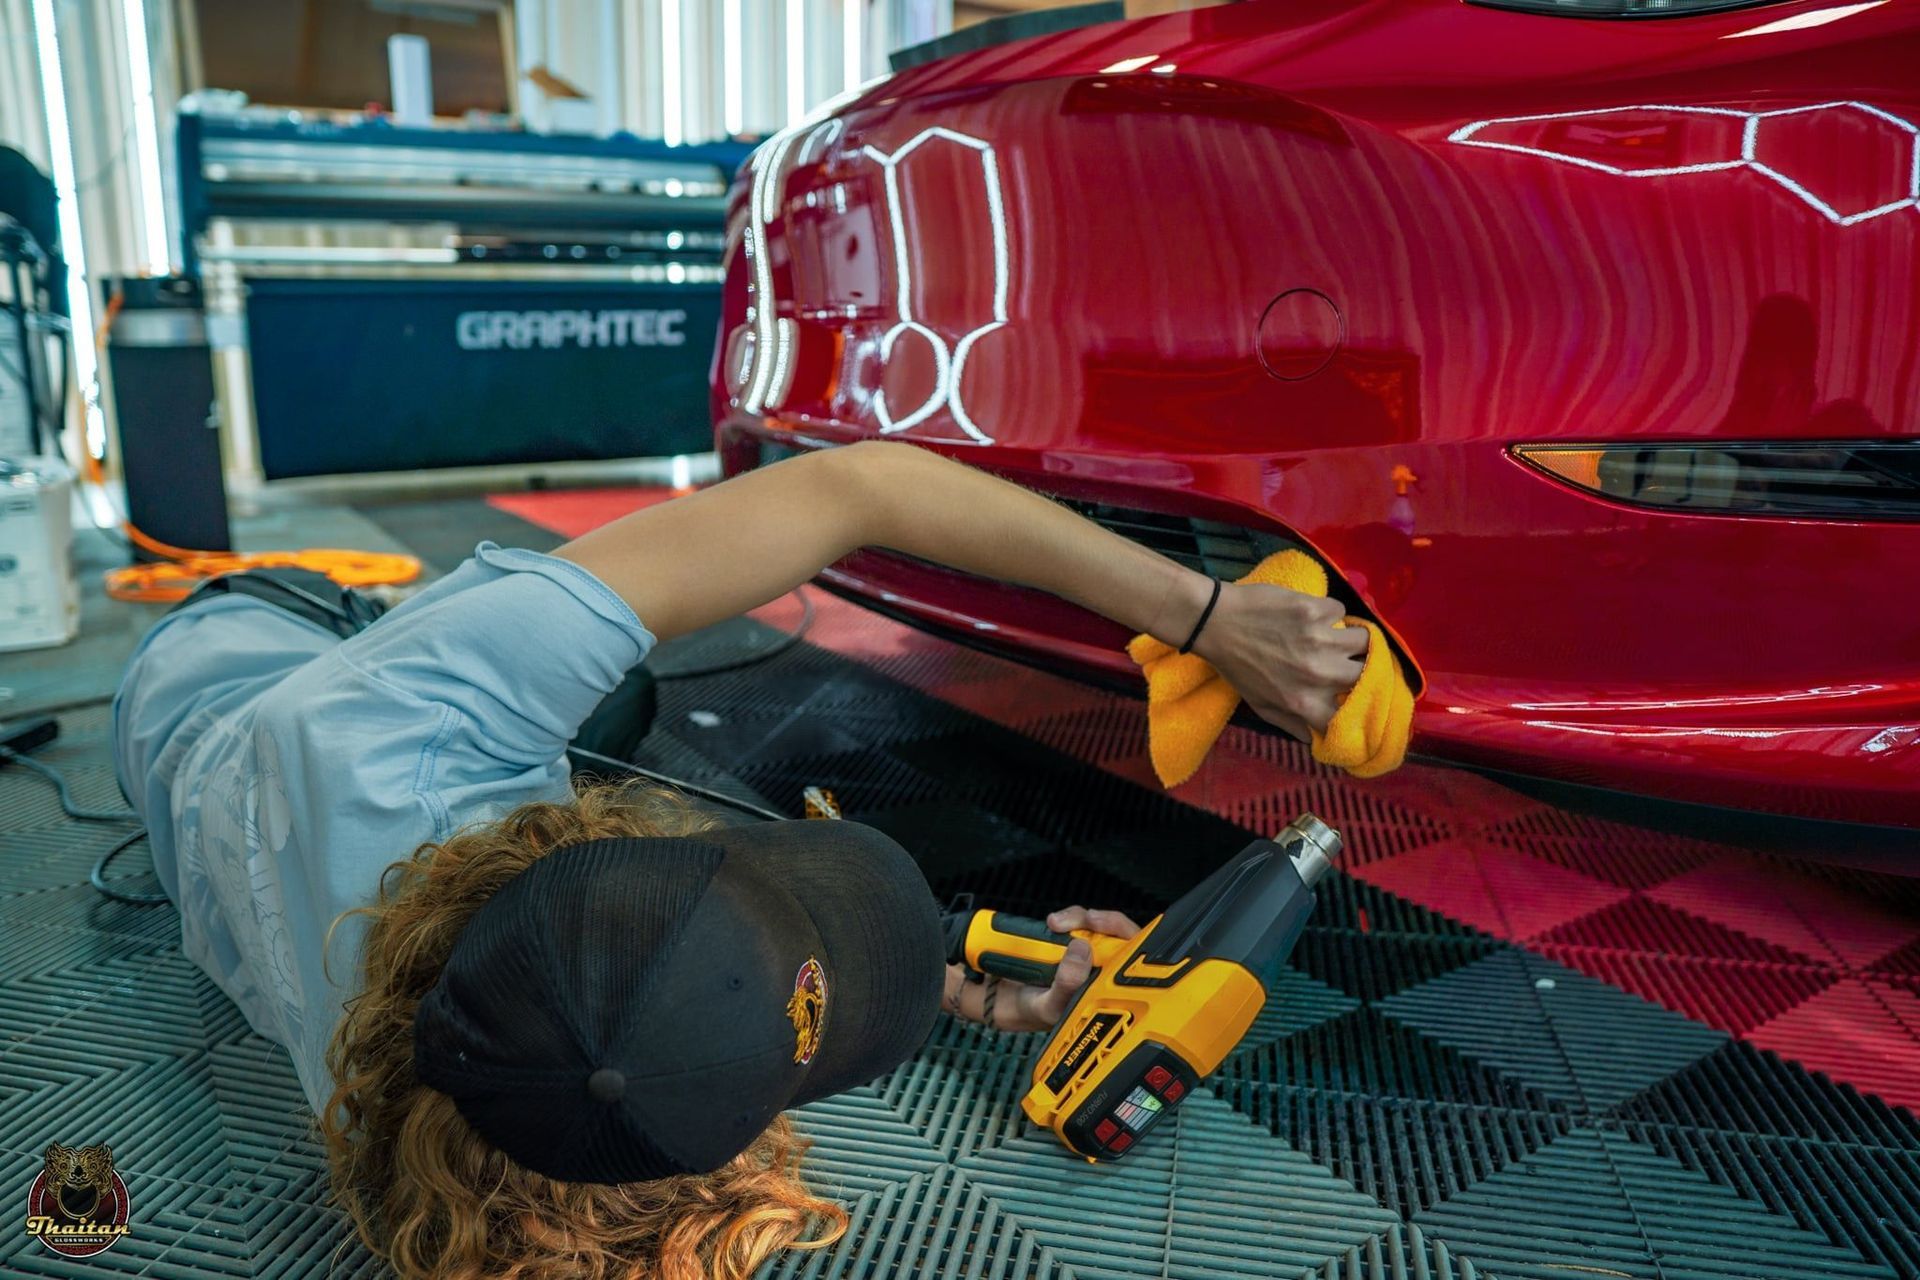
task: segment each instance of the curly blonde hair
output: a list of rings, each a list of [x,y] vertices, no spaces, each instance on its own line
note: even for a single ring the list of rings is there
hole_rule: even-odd
[[[584,787],[570,803],[529,803],[497,822],[469,828],[386,869],[377,903],[356,913],[370,921],[363,945],[364,983],[334,1034],[326,1060],[338,1085],[321,1120],[335,1198],[349,1213],[362,1242],[407,1280],[601,1280],[645,1276],[668,1280],[746,1280],[766,1259],[786,1248],[821,1248],[839,1239],[848,1224],[844,1209],[807,1191],[797,1174],[805,1146],[782,1115],[745,1152],[714,1172],[619,1185],[563,1183],[522,1168],[474,1132],[449,1098],[415,1079],[412,1032],[417,1005],[439,976],[456,939],[473,913],[513,877],[556,848],[598,838],[693,834],[716,825],[675,793],[655,788],[604,784]]]

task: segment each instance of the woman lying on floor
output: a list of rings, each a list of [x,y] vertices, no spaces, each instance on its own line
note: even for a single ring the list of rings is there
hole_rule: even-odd
[[[676,796],[626,787],[574,788],[564,750],[586,718],[655,644],[771,602],[854,549],[873,545],[1049,591],[1176,646],[1189,639],[1214,587],[1209,580],[1008,483],[903,444],[865,444],[804,456],[634,514],[545,555],[484,544],[456,571],[382,617],[356,596],[242,575],[210,584],[155,627],[130,663],[113,710],[121,785],[150,826],[156,870],[181,915],[184,948],[267,1037],[287,1047],[329,1147],[334,1191],[368,1245],[405,1277],[744,1277],[782,1247],[826,1243],[844,1231],[845,1213],[804,1189],[785,1109],[874,1079],[915,1052],[940,1008],[1010,1029],[1050,1027],[1088,975],[1087,949],[1077,942],[1051,990],[1002,987],[993,1003],[944,964],[933,896],[911,859],[885,835],[849,822],[783,822],[719,830]],[[1338,627],[1340,605],[1273,586],[1225,586],[1194,645],[1266,719],[1299,736],[1325,726],[1358,671],[1366,633]],[[1053,926],[1130,930],[1122,918],[1070,909]]]

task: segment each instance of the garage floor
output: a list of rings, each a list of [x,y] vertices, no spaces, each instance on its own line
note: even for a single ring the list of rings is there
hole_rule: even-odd
[[[1025,1125],[1017,1107],[1036,1040],[943,1023],[919,1057],[874,1085],[805,1110],[814,1177],[850,1204],[855,1228],[835,1250],[791,1257],[776,1273],[790,1276],[1489,1277],[1780,1280],[1920,1275],[1920,883],[1789,863],[1565,813],[1463,773],[1416,766],[1365,785],[1321,771],[1291,744],[1233,729],[1199,778],[1170,797],[1149,781],[1140,705],[958,649],[819,594],[810,642],[752,668],[663,684],[660,718],[639,762],[797,812],[803,786],[830,786],[851,816],[887,829],[918,854],[937,890],[1030,914],[1075,901],[1148,915],[1246,842],[1310,808],[1346,834],[1346,874],[1332,878],[1279,997],[1219,1076],[1129,1161],[1100,1168],[1073,1161]],[[37,778],[0,769],[0,1197],[24,1196],[47,1142],[109,1142],[132,1193],[134,1234],[87,1263],[66,1263],[17,1231],[0,1233],[0,1275],[376,1275],[320,1202],[323,1173],[290,1068],[180,955],[172,909],[113,905],[86,887],[86,869],[122,828],[67,822]],[[543,548],[635,505],[643,495],[603,492],[306,512],[242,526],[248,544],[408,545],[444,570],[483,537]],[[144,621],[134,609],[90,602],[87,635],[59,659],[0,657],[0,717],[102,697]],[[37,756],[69,773],[82,804],[117,805],[101,706],[64,711],[61,741]],[[743,622],[671,645],[655,661],[664,673],[754,651],[773,633]],[[767,625],[791,627],[799,611],[789,602],[762,611]],[[129,887],[143,883],[138,852],[125,858]]]

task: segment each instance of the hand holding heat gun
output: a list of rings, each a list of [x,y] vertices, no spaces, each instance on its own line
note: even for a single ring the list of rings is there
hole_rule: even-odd
[[[962,912],[947,916],[948,960],[981,973],[1040,987],[1048,987],[1072,937],[1084,938],[1091,948],[1094,972],[1052,1032],[1034,1068],[1022,1106],[1033,1122],[1052,1129],[1067,1148],[1091,1160],[1115,1160],[1219,1065],[1241,1040],[1263,1007],[1316,902],[1313,888],[1341,851],[1339,834],[1309,813],[1293,821],[1272,840],[1255,840],[1130,939],[1078,929],[1071,934],[1053,933],[1043,922],[989,911]]]

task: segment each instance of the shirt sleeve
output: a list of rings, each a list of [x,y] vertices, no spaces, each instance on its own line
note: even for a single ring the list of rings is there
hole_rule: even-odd
[[[439,752],[442,784],[483,782],[489,774],[509,779],[554,763],[593,710],[650,651],[656,641],[623,599],[587,570],[557,557],[485,543],[458,569],[338,647],[338,659],[365,676],[448,711]]]

